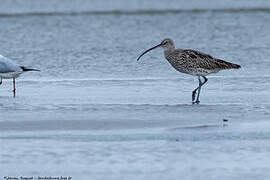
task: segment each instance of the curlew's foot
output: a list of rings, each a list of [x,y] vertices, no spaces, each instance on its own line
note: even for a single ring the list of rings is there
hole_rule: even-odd
[[[14,89],[13,92],[13,98],[17,97],[16,96],[16,89]]]
[[[199,104],[200,102],[198,99],[197,101],[193,101],[192,104]]]
[[[196,91],[195,89],[192,93],[192,101],[194,101],[196,96]]]

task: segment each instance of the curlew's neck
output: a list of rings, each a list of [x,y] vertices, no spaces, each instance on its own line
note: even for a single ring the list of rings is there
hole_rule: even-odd
[[[164,47],[164,51],[165,57],[166,57],[175,50],[174,46],[170,46],[165,48]]]

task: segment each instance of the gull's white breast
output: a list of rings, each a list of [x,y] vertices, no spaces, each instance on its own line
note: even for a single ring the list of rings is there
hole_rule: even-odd
[[[21,74],[23,73],[23,69],[19,66],[7,58],[1,55],[0,56],[0,77],[4,78],[2,79],[11,78],[16,78]]]

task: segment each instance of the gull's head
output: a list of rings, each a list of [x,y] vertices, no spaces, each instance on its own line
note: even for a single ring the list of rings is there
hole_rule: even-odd
[[[172,40],[168,38],[165,39],[159,44],[143,52],[137,59],[138,60],[145,54],[150,51],[159,47],[161,47],[165,50],[175,49],[174,48],[174,44]]]

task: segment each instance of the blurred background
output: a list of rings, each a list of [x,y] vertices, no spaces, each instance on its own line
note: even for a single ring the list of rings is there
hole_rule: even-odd
[[[90,79],[152,77],[176,78],[186,76],[177,74],[164,60],[162,50],[158,50],[144,57],[144,65],[139,64],[134,60],[143,50],[156,44],[166,37],[172,38],[178,48],[190,48],[200,50],[220,58],[242,64],[255,63],[256,67],[247,64],[247,68],[255,68],[265,72],[263,62],[267,61],[267,49],[269,45],[268,24],[268,9],[270,2],[261,0],[257,1],[241,0],[235,2],[228,0],[223,1],[207,0],[199,1],[195,0],[187,1],[163,1],[159,0],[151,1],[134,0],[126,1],[122,0],[110,1],[80,0],[76,1],[70,0],[57,1],[53,0],[44,1],[38,0],[3,0],[0,7],[1,35],[1,54],[15,60],[19,64],[40,68],[43,72],[35,75],[31,74],[24,75],[28,78],[38,77],[43,79],[84,78]],[[249,58],[256,56],[256,60]]]
[[[269,177],[270,104],[269,91],[270,85],[269,62],[270,32],[270,0],[222,0],[168,0],[113,0],[1,0],[0,9],[0,54],[15,61],[19,65],[40,69],[42,72],[31,72],[23,74],[17,81],[17,97],[12,99],[12,82],[5,79],[0,87],[0,143],[2,144],[0,152],[0,176],[72,176],[74,180],[93,179],[246,179],[264,179]],[[165,59],[161,48],[147,54],[137,63],[136,58],[145,50],[161,42],[165,38],[172,38],[177,48],[200,50],[215,57],[241,65],[243,69],[232,71],[225,71],[209,76],[209,82],[202,88],[201,105],[191,105],[191,91],[197,87],[197,78],[176,72]],[[223,119],[229,120],[225,125]]]

